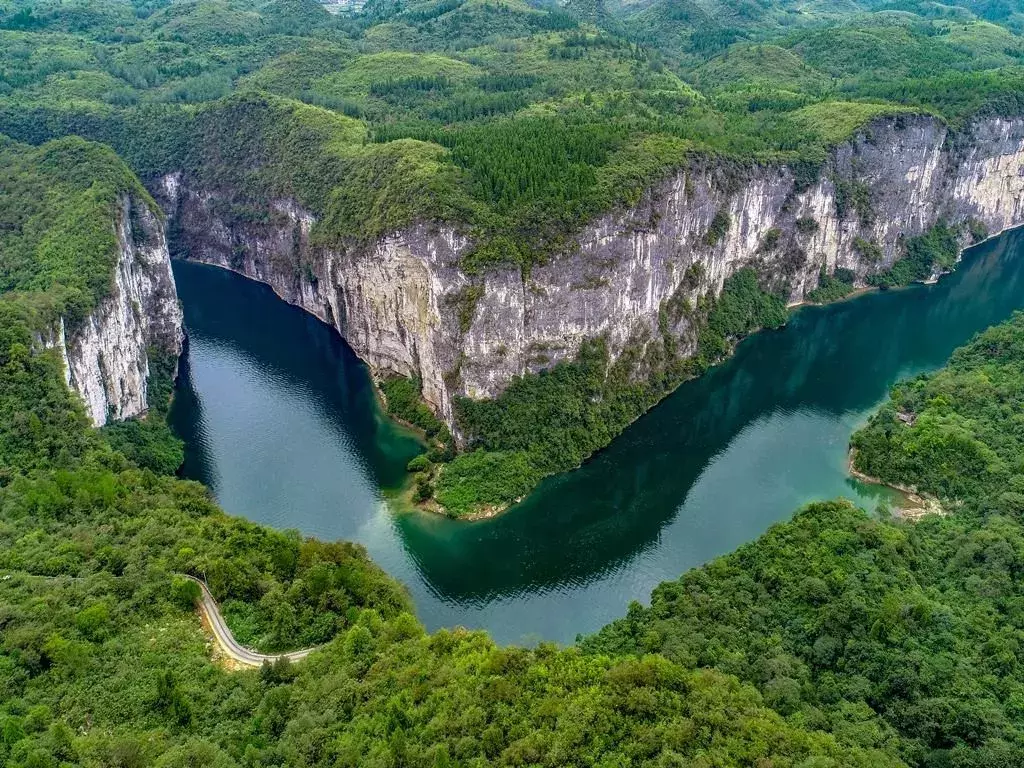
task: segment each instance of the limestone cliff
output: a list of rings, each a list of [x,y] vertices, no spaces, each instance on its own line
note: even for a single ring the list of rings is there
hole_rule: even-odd
[[[69,329],[62,318],[45,343],[58,346],[63,356],[67,383],[82,399],[94,426],[102,426],[109,420],[118,420],[142,414],[147,410],[147,379],[149,375],[149,349],[154,348],[176,356],[180,354],[183,336],[182,318],[174,283],[163,223],[146,202],[124,194],[119,203],[115,225],[117,237],[118,258],[109,293],[79,326]]]
[[[973,218],[993,233],[1024,222],[1024,120],[988,119],[954,135],[936,119],[910,116],[877,121],[838,149],[809,177],[785,166],[744,167],[697,159],[651,190],[636,207],[609,213],[579,232],[574,247],[524,276],[518,268],[497,268],[475,277],[460,271],[459,259],[473,244],[453,226],[418,224],[369,244],[325,247],[310,241],[315,218],[288,200],[275,201],[262,219],[231,219],[231,195],[223,190],[198,188],[180,172],[157,180],[154,191],[171,218],[177,244],[187,257],[229,268],[270,285],[282,297],[332,324],[373,370],[420,376],[425,398],[452,425],[452,399],[461,393],[477,398],[497,396],[513,377],[573,357],[584,339],[605,334],[613,357],[629,345],[642,345],[664,330],[666,304],[695,306],[702,295],[717,294],[726,278],[744,266],[755,266],[762,277],[797,302],[817,286],[820,274],[843,266],[862,278],[889,266],[900,254],[900,238],[920,234],[941,218],[955,224]],[[687,353],[695,349],[697,329],[690,313],[674,313],[668,329]],[[716,219],[728,223],[720,237],[707,236]]]

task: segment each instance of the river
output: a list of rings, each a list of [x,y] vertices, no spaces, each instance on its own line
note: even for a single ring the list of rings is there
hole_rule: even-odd
[[[386,494],[401,484],[406,462],[419,451],[415,438],[380,415],[365,366],[330,328],[277,298],[267,287],[214,267],[178,262],[173,265],[191,339],[171,422],[187,444],[183,474],[207,483],[225,510],[275,527],[361,542],[378,564],[409,587],[421,619],[429,629],[456,625],[485,628],[500,642],[570,641],[622,615],[631,599],[645,601],[654,585],[749,541],[808,501],[844,496],[868,508],[893,499],[886,491],[851,480],[845,468],[849,435],[882,400],[895,380],[941,366],[955,347],[1024,306],[1024,232],[1016,230],[968,251],[958,270],[934,285],[867,294],[829,306],[799,308],[784,329],[760,333],[741,343],[731,360],[681,387],[577,471],[549,479],[522,504],[496,519],[465,524],[426,514],[392,512]]]

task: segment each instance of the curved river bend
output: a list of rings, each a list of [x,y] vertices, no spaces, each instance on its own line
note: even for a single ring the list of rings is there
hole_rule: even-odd
[[[172,416],[175,428],[188,444],[184,474],[207,483],[226,511],[280,528],[296,528],[307,534],[360,541],[383,568],[409,586],[421,619],[430,629],[454,625],[487,628],[499,642],[570,641],[622,615],[631,599],[645,600],[654,585],[747,542],[809,501],[843,495],[871,508],[888,493],[850,480],[845,467],[848,437],[899,378],[941,366],[954,348],[1024,305],[1024,233],[1017,230],[969,251],[957,272],[934,285],[866,295],[831,306],[800,308],[783,330],[757,334],[740,345],[734,357],[705,376],[685,384],[579,470],[546,481],[524,504],[493,520],[469,523],[388,510],[382,490],[399,486],[408,460],[419,451],[415,439],[380,415],[365,367],[328,326],[277,299],[267,287],[213,267],[177,262],[175,271],[191,342]]]

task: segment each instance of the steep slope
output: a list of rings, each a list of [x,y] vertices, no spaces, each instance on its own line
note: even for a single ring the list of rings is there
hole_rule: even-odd
[[[76,139],[64,139],[35,149],[8,143],[0,153],[0,173],[3,177],[0,205],[5,219],[0,242],[0,283],[5,291],[43,291],[50,304],[37,320],[36,343],[42,347],[58,347],[64,365],[66,382],[83,400],[90,420],[96,426],[144,413],[148,407],[147,390],[151,354],[177,359],[182,343],[181,314],[171,272],[162,216],[152,200],[124,164],[108,149]]]
[[[934,118],[902,114],[872,122],[834,150],[820,167],[738,164],[692,153],[678,172],[644,194],[636,205],[621,208],[583,227],[556,255],[527,271],[514,267],[469,268],[464,263],[474,244],[469,232],[453,224],[419,223],[376,238],[329,240],[317,236],[318,216],[288,197],[273,200],[270,209],[242,219],[225,214],[246,202],[236,189],[205,185],[189,172],[167,175],[154,188],[170,217],[178,245],[188,257],[230,268],[271,285],[278,294],[332,324],[379,376],[395,373],[420,380],[424,398],[466,446],[507,449],[458,415],[459,398],[498,399],[511,382],[574,359],[587,344],[599,339],[607,353],[604,365],[646,388],[621,422],[608,427],[611,436],[682,379],[726,350],[701,346],[701,336],[726,281],[746,268],[755,269],[762,289],[798,303],[838,270],[850,280],[887,285],[924,278],[950,267],[959,244],[1024,222],[1024,120],[984,119],[955,134]],[[948,226],[954,252],[918,264],[914,238]],[[827,113],[810,106],[801,116],[811,125],[836,113],[834,104]],[[578,463],[593,447],[571,458]]]

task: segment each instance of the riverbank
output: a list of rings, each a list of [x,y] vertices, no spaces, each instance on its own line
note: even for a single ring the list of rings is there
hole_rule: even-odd
[[[866,484],[884,487],[896,492],[900,497],[903,503],[892,509],[892,513],[895,517],[914,522],[928,515],[934,514],[943,515],[948,514],[937,499],[929,495],[917,493],[916,488],[899,484],[887,482],[862,472],[855,467],[856,449],[850,448],[848,456],[847,469],[850,476]]]
[[[396,430],[372,406],[367,371],[330,331],[247,279],[212,268],[179,264],[179,282],[193,343],[187,392],[179,400],[179,421],[189,445],[188,477],[209,480],[215,496],[230,511],[281,529],[292,528],[326,539],[350,539],[364,544],[374,560],[410,588],[419,616],[429,628],[458,625],[488,629],[502,643],[553,641],[567,643],[621,615],[622,606],[647,594],[658,584],[750,541],[808,501],[843,496],[867,510],[899,504],[891,492],[853,480],[847,470],[849,439],[898,379],[941,367],[954,349],[1024,306],[1024,232],[970,250],[954,273],[927,288],[870,292],[857,299],[793,313],[783,329],[746,338],[729,361],[686,383],[576,471],[551,478],[513,510],[470,524],[402,506],[387,490],[389,509],[381,503],[382,488],[395,489],[409,478],[405,468],[414,451],[412,443],[395,444]]]

